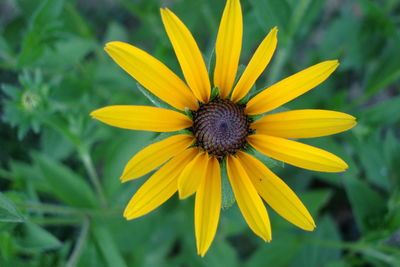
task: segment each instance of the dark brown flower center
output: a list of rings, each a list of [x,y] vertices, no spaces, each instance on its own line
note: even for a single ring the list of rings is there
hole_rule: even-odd
[[[222,158],[227,155],[235,153],[237,150],[244,149],[247,143],[245,138],[253,131],[249,128],[252,121],[244,112],[245,105],[233,103],[233,101],[217,98],[206,104],[201,104],[199,109],[193,112],[193,125],[192,129],[193,133],[196,138],[196,146],[200,147],[207,151],[208,153]]]

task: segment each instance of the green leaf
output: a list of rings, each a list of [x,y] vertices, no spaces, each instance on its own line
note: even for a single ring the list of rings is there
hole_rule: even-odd
[[[59,132],[49,127],[43,129],[41,139],[41,148],[44,154],[53,159],[58,160],[62,160],[69,156],[73,153],[74,149],[73,143],[68,139],[63,137],[63,135]]]
[[[207,253],[203,260],[205,266],[227,266],[232,267],[239,266],[239,261],[235,251],[233,247],[224,239],[218,239],[220,240],[215,240],[210,249]]]
[[[89,39],[85,39],[77,37],[70,37],[62,40],[54,45],[54,49],[48,50],[45,51],[38,61],[37,64],[43,67],[49,68],[53,70],[57,70],[61,71],[66,68],[72,66],[76,66],[83,61],[86,55],[94,50],[96,46],[94,41]]]
[[[23,226],[21,230],[22,234],[18,241],[18,245],[26,249],[33,250],[45,250],[59,248],[62,244],[56,237],[49,232],[43,228],[37,225],[30,222],[26,222]]]
[[[267,31],[274,27],[274,26],[278,26],[280,32],[286,37],[287,31],[287,21],[291,19],[292,12],[288,3],[287,0],[272,1],[256,0],[250,0],[255,12],[260,26],[263,30]]]
[[[97,200],[93,191],[85,179],[80,176],[64,165],[52,160],[43,154],[35,153],[33,157],[36,164],[39,168],[50,189],[52,194],[61,201],[72,206],[79,207],[97,207]]]
[[[127,266],[115,243],[111,234],[108,229],[100,225],[96,225],[92,228],[92,232],[98,249],[100,253],[103,257],[108,266],[113,267],[123,267]]]
[[[38,59],[42,56],[46,48],[50,45],[57,39],[58,29],[60,26],[59,21],[56,20],[60,14],[64,5],[64,1],[62,0],[57,1],[49,0],[44,1],[38,6],[29,22],[29,28],[24,38],[21,51],[18,58],[18,66],[20,67],[33,64]]]
[[[22,215],[14,205],[4,194],[0,192],[0,222],[22,222],[24,221],[24,217]]]
[[[245,264],[246,267],[259,266],[289,266],[293,259],[293,258],[298,252],[301,247],[301,243],[296,236],[292,235],[281,235],[270,243],[260,246],[248,260]],[[278,233],[283,234],[282,231]]]
[[[137,87],[142,94],[151,102],[154,106],[162,108],[171,109],[167,104],[163,102],[149,91],[143,87],[138,83],[136,83]]]
[[[371,124],[367,126],[373,127],[374,132],[376,129],[375,125],[385,125],[392,124],[400,120],[400,114],[399,110],[400,104],[400,96],[396,96],[388,99],[379,103],[364,109],[360,115],[359,113],[359,118],[360,124]]]
[[[384,216],[386,212],[386,204],[384,200],[378,193],[373,190],[364,182],[358,179],[351,177],[345,177],[344,180],[345,189],[350,201],[355,217],[357,223],[362,233],[367,233],[371,230],[377,230],[377,228],[381,226]]]
[[[310,242],[316,244],[313,244],[302,246],[301,250],[298,255],[294,260],[292,266],[305,266],[316,267],[323,266],[327,263],[331,261],[339,260],[341,255],[341,249],[336,247],[323,246],[325,242],[336,242],[340,241],[340,236],[335,224],[333,220],[328,216],[326,216],[319,222],[316,229],[311,233],[306,233],[307,238],[310,238]]]
[[[227,172],[226,164],[226,160],[223,160],[221,165],[221,169],[222,189],[222,202],[221,209],[225,210],[229,208],[234,204],[236,200],[233,192],[231,187]]]
[[[126,30],[123,26],[118,23],[114,22],[111,22],[108,26],[105,35],[104,39],[104,43],[110,42],[115,40],[127,42],[128,40],[128,34]]]
[[[290,2],[293,13],[291,23],[291,27],[292,33],[296,35],[296,31],[302,31],[302,33],[309,33],[310,25],[312,26],[313,22],[319,18],[323,8],[325,1],[323,0],[302,0],[300,1],[296,1]]]
[[[68,30],[70,30],[75,33],[84,38],[94,38],[90,28],[89,21],[84,18],[80,13],[81,9],[80,11],[77,10],[78,6],[74,7],[75,3],[73,2],[67,1],[65,4],[63,18],[65,21],[64,27]]]
[[[79,261],[77,265],[79,267],[86,267],[90,266],[103,267],[107,266],[103,259],[102,258],[99,251],[98,251],[94,242],[91,238],[85,243],[81,256],[79,257]]]
[[[217,87],[213,87],[211,91],[210,99],[212,100],[215,99],[215,98],[220,96],[220,89]]]
[[[214,45],[211,50],[208,54],[209,55],[205,56],[206,60],[206,64],[210,79],[211,80],[213,80],[213,71],[215,67],[215,65],[216,57]]]
[[[359,155],[361,163],[365,170],[368,181],[382,189],[389,191],[392,186],[389,180],[389,173],[388,173],[390,169],[385,158],[381,147],[382,143],[381,133],[377,130],[374,134],[367,139],[358,142],[358,147]]]
[[[119,135],[118,138],[113,138],[99,145],[95,152],[97,156],[95,160],[103,163],[102,166],[103,182],[105,194],[110,197],[114,196],[120,199],[121,195],[119,189],[126,186],[120,183],[119,178],[123,170],[125,165],[129,160],[132,157],[140,150],[154,142],[154,134],[152,133],[141,131],[137,131],[133,132],[124,132]]]
[[[278,161],[267,156],[252,148],[250,150],[249,148],[246,152],[251,155],[263,162],[267,167],[273,169],[271,168],[279,167],[283,168],[284,167],[284,163],[280,161]]]
[[[327,203],[330,198],[333,192],[329,189],[321,189],[319,190],[315,190],[303,193],[301,197],[302,200],[305,205],[313,217],[315,217],[320,209],[322,209],[326,203]]]
[[[15,245],[15,240],[11,233],[10,232],[0,233],[0,265],[1,263],[1,259],[6,259],[4,260],[8,261],[15,256],[16,252]]]
[[[372,71],[368,73],[367,77],[368,77],[366,84],[367,90],[367,94],[371,95],[376,93],[384,89],[388,86],[395,81],[400,78],[400,60],[393,55],[397,54],[400,46],[400,38],[388,39],[389,44],[385,48],[381,57],[373,66]]]

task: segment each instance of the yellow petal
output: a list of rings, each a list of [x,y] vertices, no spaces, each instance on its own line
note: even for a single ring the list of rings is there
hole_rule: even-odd
[[[309,138],[330,135],[348,130],[356,125],[355,119],[353,116],[340,112],[325,110],[308,110],[297,110],[278,113],[267,115],[251,124],[251,128],[255,130],[259,134],[263,134],[286,138]]]
[[[161,165],[174,156],[180,153],[193,143],[194,137],[190,135],[183,134],[179,135],[175,135],[167,138],[163,140],[152,144],[148,146],[133,156],[127,164],[120,179],[124,182],[140,177],[148,173]]]
[[[277,34],[278,30],[277,27],[274,27],[265,38],[258,47],[246,68],[235,87],[232,93],[231,100],[236,102],[243,98],[249,91],[268,64],[274,53],[277,43]]]
[[[211,244],[214,238],[217,229],[221,206],[221,182],[219,162],[215,157],[212,157],[207,168],[207,175],[205,176],[196,193],[195,208],[195,229],[197,249],[199,255],[204,256]]]
[[[123,42],[111,42],[106,44],[105,50],[113,59],[116,63],[153,94],[175,108],[183,110],[187,107],[193,110],[197,110],[198,104],[192,92],[181,79],[162,63],[147,53],[142,50]]]
[[[177,179],[186,164],[192,160],[194,156],[198,153],[198,149],[193,148],[185,150],[163,166],[146,181],[139,189],[129,202],[124,212],[124,217],[130,220],[139,217],[148,213],[155,209],[169,199],[177,190]]]
[[[293,165],[299,167],[311,170],[325,172],[341,172],[348,168],[348,166],[343,160],[329,152],[323,150],[315,147],[290,140],[278,137],[269,136],[267,135],[256,134],[248,137],[247,140],[249,144],[262,153],[270,157]]]
[[[104,123],[117,127],[126,129],[162,132],[171,132],[187,128],[192,125],[192,120],[181,113],[172,110],[160,108],[145,106],[123,105],[117,105],[113,106],[109,106],[98,109],[89,114],[94,118]]]
[[[238,151],[237,156],[245,170],[249,176],[254,186],[263,199],[279,214],[287,220],[297,226],[305,230],[311,231],[316,227],[313,219],[306,208],[301,201],[291,189],[277,176],[271,171],[259,160],[243,152]]]
[[[248,103],[246,109],[246,114],[261,114],[272,110],[288,102],[312,89],[317,86],[330,76],[331,73],[338,67],[339,63],[336,59],[331,61],[326,61],[312,66],[293,75],[288,77],[264,90],[251,99]]]
[[[197,99],[204,103],[207,103],[209,99],[211,90],[210,87],[210,83],[208,74],[202,55],[193,37],[190,32],[178,17],[168,9],[161,9],[162,20],[169,38],[172,44],[177,57],[186,80],[189,86],[192,90]]]
[[[259,195],[247,174],[241,164],[239,160],[230,155],[227,158],[227,170],[229,179],[240,210],[250,228],[258,235],[267,242],[271,240],[271,234],[270,223],[267,211]]]
[[[180,200],[188,197],[195,193],[201,182],[206,175],[209,158],[207,153],[199,153],[190,163],[186,165],[178,179],[178,186]]]
[[[243,27],[241,7],[239,0],[227,0],[227,2],[222,17],[218,32],[216,43],[216,63],[214,73],[214,85],[220,89],[221,97],[226,98],[230,92],[236,76],[242,43]]]

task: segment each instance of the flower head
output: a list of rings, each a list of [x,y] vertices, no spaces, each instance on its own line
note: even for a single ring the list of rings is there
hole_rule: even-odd
[[[181,132],[148,146],[136,154],[127,164],[121,177],[122,182],[138,178],[160,167],[140,188],[129,202],[124,214],[127,219],[134,219],[154,210],[178,191],[181,199],[195,194],[195,230],[198,253],[203,257],[211,244],[216,232],[221,208],[221,163],[226,162],[228,177],[240,210],[251,229],[265,241],[271,241],[271,232],[269,218],[262,199],[285,219],[302,229],[312,231],[315,227],[315,223],[306,208],[292,190],[260,161],[249,153],[252,148],[270,157],[306,169],[325,172],[343,172],[348,166],[344,161],[329,152],[290,139],[306,138],[330,135],[350,129],[356,124],[354,117],[340,112],[321,110],[298,110],[269,114],[265,114],[312,89],[324,81],[339,65],[337,60],[322,62],[297,73],[263,90],[247,102],[243,100],[271,59],[277,44],[277,27],[273,28],[259,45],[240,78],[235,82],[241,49],[243,27],[240,0],[227,0],[220,25],[216,43],[216,61],[212,84],[200,50],[191,33],[175,14],[167,9],[161,9],[162,20],[181,67],[186,83],[162,63],[142,50],[123,42],[110,42],[104,48],[115,61],[120,66],[149,91],[172,107],[168,109],[144,106],[109,106],[93,111],[91,116],[112,126],[128,129],[162,132],[174,132],[186,129],[185,133]],[[216,96],[211,94],[212,88],[220,90]]]

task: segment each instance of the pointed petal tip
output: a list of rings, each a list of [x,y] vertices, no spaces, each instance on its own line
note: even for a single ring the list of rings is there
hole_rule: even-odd
[[[124,174],[122,175],[121,176],[119,179],[121,183],[124,183],[128,181],[129,180],[128,176],[127,178]]]
[[[302,224],[302,226],[297,226],[303,230],[312,232],[313,231],[316,229],[316,225],[312,217],[311,216],[308,220],[307,218],[307,223]]]
[[[340,158],[336,156],[336,170],[332,170],[328,172],[336,173],[345,172],[349,167],[347,163],[343,160]]]
[[[304,227],[303,230],[312,232],[313,231],[317,228],[316,227],[314,223],[313,225],[311,225],[308,227]]]
[[[123,217],[127,220],[131,220],[137,218],[134,216],[132,216],[132,212],[128,212],[126,209],[123,214]]]
[[[142,214],[144,213],[138,213],[139,210],[131,207],[128,210],[128,206],[127,206],[124,211],[123,216],[126,220],[131,220],[136,219],[143,216],[144,215],[148,213]]]
[[[183,200],[189,197],[189,195],[188,194],[184,194],[184,192],[180,189],[178,189],[178,193],[180,201],[181,200]]]
[[[204,257],[206,253],[206,251],[200,251],[198,248],[197,253],[201,258],[205,258]]]
[[[353,116],[349,115],[349,118],[352,122],[352,124],[348,130],[352,129],[354,127],[358,124],[357,118]]]
[[[335,67],[336,69],[340,64],[340,63],[338,59],[333,60],[328,61],[326,61],[332,63]]]
[[[342,172],[346,171],[349,167],[347,163],[343,160],[340,158],[337,159],[341,160],[337,162],[339,166],[338,167],[337,173],[338,172]]]
[[[89,113],[90,117],[94,118],[92,119],[97,119],[99,115],[99,113],[102,111],[99,111],[103,108],[98,108],[100,109],[92,110],[94,111],[90,112],[90,115]]]
[[[112,42],[107,42],[104,47],[103,49],[110,55],[119,47],[120,47],[120,44],[124,42],[118,41],[110,41]]]
[[[116,46],[120,43],[122,42],[119,41],[109,41],[111,42],[107,42],[104,47],[105,50],[107,51],[114,46]]]
[[[268,234],[264,236],[260,236],[264,241],[264,242],[268,243],[272,241],[272,236],[271,235],[267,233]]]

